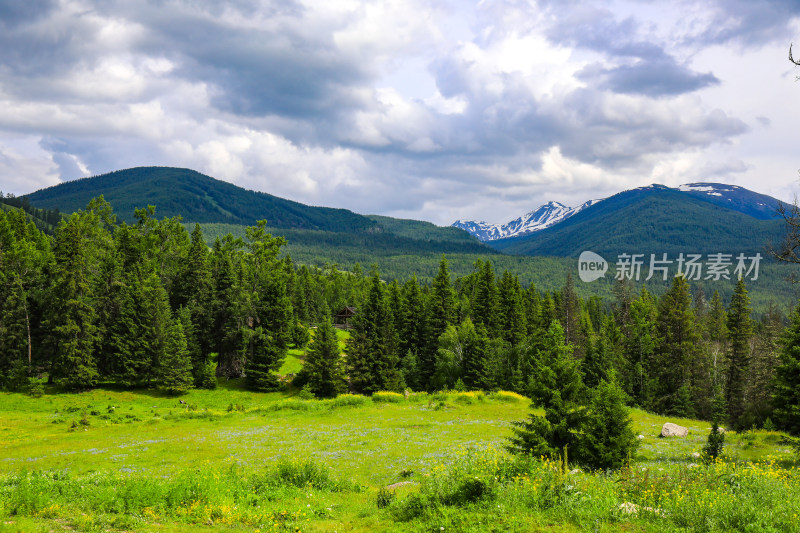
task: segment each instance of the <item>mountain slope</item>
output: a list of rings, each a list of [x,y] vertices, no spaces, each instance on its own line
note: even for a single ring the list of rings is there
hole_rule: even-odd
[[[272,227],[310,229],[341,232],[363,231],[377,228],[376,222],[348,210],[309,206],[260,192],[250,191],[188,169],[165,167],[137,167],[94,177],[66,182],[28,195],[30,202],[38,207],[53,208],[57,207],[63,212],[72,212],[85,207],[90,199],[102,194],[122,220],[133,221],[133,209],[155,204],[158,217],[181,215],[185,221],[205,223],[214,222],[251,225],[260,219],[267,219]]]
[[[557,202],[552,201],[539,207],[535,210],[504,224],[491,224],[469,220],[458,220],[450,226],[462,229],[473,235],[483,242],[512,237],[520,236],[538,231],[557,224],[601,200],[590,200],[577,207],[569,207]]]
[[[459,253],[498,254],[495,250],[484,245],[464,231],[449,227],[440,227],[427,222],[360,215],[348,210],[309,206],[263,193],[246,190],[188,169],[161,167],[140,167],[64,183],[27,195],[30,203],[39,207],[56,208],[66,214],[85,207],[91,199],[102,194],[112,206],[119,219],[130,222],[134,221],[134,208],[155,205],[158,218],[180,215],[184,222],[242,227],[251,225],[264,218],[273,234],[285,236],[292,241],[295,249],[302,247],[303,252],[321,255],[323,250],[361,251],[357,260],[369,262],[370,253]]]
[[[558,202],[550,202],[523,216],[504,224],[491,224],[469,220],[458,220],[451,225],[460,228],[484,242],[507,238],[520,237],[557,225],[587,208],[604,200],[592,200],[574,208],[569,208]],[[718,206],[745,214],[760,220],[771,220],[781,218],[777,211],[780,202],[774,198],[738,186],[706,182],[699,182],[681,185],[672,189],[692,197]],[[667,186],[652,186],[640,188],[658,187],[668,190]]]
[[[740,212],[761,220],[768,220],[781,218],[777,212],[779,201],[772,197],[762,194],[734,185],[701,182],[682,185],[677,189],[694,197],[725,208]]]
[[[524,255],[546,255],[575,257],[587,249],[601,254],[644,253],[747,253],[763,252],[768,241],[777,244],[782,237],[784,229],[782,220],[760,220],[738,210],[726,208],[704,198],[660,185],[653,185],[619,193],[586,209],[561,223],[528,236],[492,241],[490,245],[503,252]]]

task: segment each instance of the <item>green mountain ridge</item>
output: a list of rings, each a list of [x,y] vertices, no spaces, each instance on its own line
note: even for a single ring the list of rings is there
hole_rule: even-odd
[[[766,220],[661,186],[652,186],[622,192],[592,206],[554,226],[526,236],[490,241],[491,246],[505,253],[520,255],[576,257],[584,250],[610,255],[625,253],[666,253],[670,254],[689,253],[766,253],[770,245],[777,246],[781,241],[785,232],[783,219]]]
[[[107,174],[65,182],[27,195],[31,203],[39,207],[50,208],[58,207],[62,212],[72,212],[85,207],[91,198],[101,195],[112,205],[121,220],[132,222],[134,218],[134,209],[155,205],[159,216],[182,216],[184,220],[201,223],[218,222],[249,225],[260,219],[267,219],[273,227],[310,229],[341,232],[378,230],[378,225],[374,221],[345,209],[309,206],[261,192],[247,190],[189,169],[166,167],[138,167],[112,172]]]
[[[229,227],[254,225],[258,220],[266,219],[273,234],[284,236],[293,244],[293,248],[303,250],[344,249],[357,252],[379,250],[383,253],[417,254],[422,253],[459,253],[493,255],[498,253],[463,231],[453,227],[440,227],[428,222],[400,219],[375,215],[364,216],[345,209],[309,206],[261,192],[247,190],[189,169],[165,167],[139,167],[64,183],[26,195],[31,204],[46,208],[57,208],[66,214],[84,208],[92,198],[102,195],[111,204],[120,221],[134,222],[134,209],[154,205],[158,217],[182,216],[184,223],[217,224]]]

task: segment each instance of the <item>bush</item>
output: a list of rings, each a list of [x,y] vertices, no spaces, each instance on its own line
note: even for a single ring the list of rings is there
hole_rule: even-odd
[[[398,403],[404,401],[405,397],[401,394],[394,392],[384,391],[375,392],[372,396],[372,401],[376,403]]]
[[[527,400],[526,397],[517,393],[509,391],[501,391],[503,390],[497,392],[490,395],[490,398],[503,402],[513,403],[517,403],[522,402]]]
[[[212,390],[216,389],[217,383],[216,370],[217,366],[214,361],[207,361],[201,368],[196,378],[196,384],[197,388]]]
[[[313,400],[315,397],[310,384],[306,384],[300,391],[297,396],[303,400]]]
[[[388,507],[394,501],[396,496],[393,492],[389,490],[382,486],[378,491],[376,498],[376,503],[378,508],[381,509]]]
[[[345,407],[353,407],[366,405],[369,401],[367,397],[360,395],[345,394],[337,396],[336,398],[327,401],[332,408]]]
[[[722,455],[725,436],[724,432],[720,431],[718,424],[714,422],[706,444],[703,449],[703,456],[707,462],[714,462],[718,457]]]
[[[29,396],[36,398],[43,396],[44,392],[44,384],[39,380],[34,378],[30,378],[28,387],[27,392]]]

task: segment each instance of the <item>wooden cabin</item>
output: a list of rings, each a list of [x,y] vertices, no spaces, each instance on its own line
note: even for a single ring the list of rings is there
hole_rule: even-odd
[[[346,306],[334,315],[333,323],[336,328],[346,330],[350,330],[352,327],[351,323],[352,319],[357,313],[356,308],[350,306]]]

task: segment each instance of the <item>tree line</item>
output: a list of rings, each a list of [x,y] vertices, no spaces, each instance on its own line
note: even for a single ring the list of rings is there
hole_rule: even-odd
[[[295,264],[280,253],[286,240],[267,234],[265,221],[247,229],[244,238],[219,237],[209,249],[198,224],[190,234],[177,217],[158,220],[153,207],[135,210],[135,223],[119,223],[102,197],[60,222],[52,238],[39,231],[20,210],[0,213],[0,381],[5,389],[21,389],[40,374],[67,390],[82,390],[104,383],[125,387],[157,386],[172,391],[215,386],[217,376],[243,377],[253,390],[275,390],[280,386],[277,373],[290,346],[308,347],[305,368],[294,381],[322,397],[347,391],[368,394],[381,390],[506,389],[545,401],[543,386],[563,351],[575,363],[581,386],[593,391],[602,383],[618,385],[628,403],[660,414],[711,419],[721,412],[731,427],[744,428],[773,424],[800,432],[795,394],[800,356],[800,316],[796,311],[788,322],[775,305],[754,321],[745,284],[740,279],[727,307],[717,292],[709,297],[679,276],[660,298],[627,282],[616,282],[613,299],[579,298],[570,274],[560,290],[541,292],[532,283],[525,288],[512,272],[497,273],[491,261],[476,260],[471,273],[453,280],[444,256],[431,283],[420,283],[414,275],[404,281],[384,282],[376,265],[366,275],[358,265],[347,273],[330,264],[321,268]],[[358,309],[344,357],[340,354],[330,317],[345,305]]]

